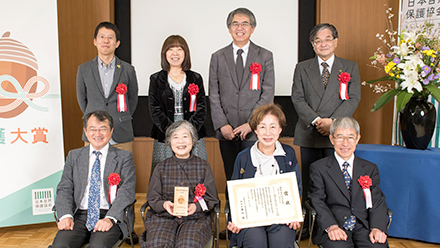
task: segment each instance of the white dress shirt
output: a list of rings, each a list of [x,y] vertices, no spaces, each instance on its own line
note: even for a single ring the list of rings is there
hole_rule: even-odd
[[[337,161],[340,167],[341,171],[343,171],[343,166],[344,162],[346,162],[350,165],[347,168],[347,170],[351,178],[353,178],[353,168],[354,156],[355,158],[354,154],[346,161],[343,159],[335,152],[334,154]]]
[[[243,51],[243,53],[241,54],[243,61],[243,69],[246,65],[246,61],[249,50],[250,42],[250,40],[246,45],[241,48],[240,48],[233,43],[233,48],[234,62],[235,64],[238,56],[237,51],[240,49],[244,50]]]

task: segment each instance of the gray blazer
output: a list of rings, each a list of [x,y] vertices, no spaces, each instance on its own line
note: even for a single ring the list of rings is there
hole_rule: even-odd
[[[89,164],[89,153],[90,145],[84,147],[72,150],[68,154],[61,179],[57,187],[57,193],[55,203],[59,218],[67,214],[74,215],[77,211],[85,192],[88,180]],[[105,166],[103,179],[105,194],[108,201],[108,183],[107,179],[110,173],[118,173],[121,178],[121,182],[119,183],[117,195],[106,216],[112,216],[118,220],[118,224],[124,235],[124,237],[128,237],[128,229],[124,220],[124,209],[135,200],[135,188],[136,182],[135,167],[131,152],[121,150],[110,145],[109,148]]]
[[[294,75],[291,98],[294,106],[299,118],[295,129],[294,140],[294,144],[304,147],[315,148],[329,148],[333,147],[328,136],[321,135],[311,123],[316,117],[328,118],[332,117],[336,118],[346,116],[352,116],[358,105],[361,97],[360,86],[360,77],[357,63],[346,59],[340,58],[335,56],[335,58],[328,84],[325,91],[322,82],[317,57],[302,62],[297,64]],[[348,85],[348,92],[349,100],[341,100],[339,94],[340,82],[337,78],[341,72],[346,72],[350,74],[351,80]]]
[[[249,121],[252,112],[259,106],[272,102],[274,98],[274,75],[273,56],[271,52],[250,42],[249,51],[243,73],[242,85],[238,84],[233,53],[233,48],[232,43],[214,53],[211,58],[209,77],[209,96],[212,120],[214,128],[216,131],[216,138],[220,140],[225,140],[220,131],[221,127],[228,124],[235,128]],[[250,65],[255,62],[258,63],[263,67],[260,73],[260,85],[261,90],[250,90],[250,77],[251,79]],[[253,131],[246,138],[246,140],[257,140]]]
[[[85,114],[98,110],[102,110],[107,112],[114,118],[114,131],[112,137],[115,142],[122,143],[133,141],[134,137],[132,123],[132,116],[137,106],[138,96],[138,85],[135,71],[133,66],[121,60],[115,56],[115,69],[113,81],[108,98],[105,98],[105,96],[98,69],[98,57],[79,66],[77,74],[77,99],[82,112]],[[116,86],[121,83],[125,84],[127,87],[127,91],[125,94],[127,106],[127,112],[117,112],[117,97]],[[83,140],[87,142],[87,139],[83,133]]]

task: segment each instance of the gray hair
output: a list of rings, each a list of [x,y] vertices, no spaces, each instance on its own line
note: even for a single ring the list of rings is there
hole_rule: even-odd
[[[185,120],[181,120],[173,123],[166,129],[166,132],[165,143],[170,146],[170,140],[172,136],[175,132],[181,128],[186,128],[190,133],[193,145],[193,149],[194,148],[197,142],[198,138],[198,134],[196,128],[189,122]]]
[[[256,19],[254,15],[249,9],[245,8],[237,8],[229,13],[229,14],[226,21],[228,29],[231,27],[232,23],[232,21],[235,15],[240,14],[248,16],[248,17],[250,20],[250,24],[252,28],[255,28],[257,24],[256,21]]]
[[[354,129],[356,133],[356,135],[359,135],[360,133],[360,128],[359,124],[354,118],[350,117],[342,117],[335,120],[334,120],[330,127],[330,134],[333,135],[337,129]]]
[[[310,32],[309,37],[309,41],[313,44],[315,38],[318,32],[324,29],[328,29],[331,31],[333,38],[338,38],[338,32],[336,28],[336,27],[331,24],[327,23],[322,23],[313,27],[311,31]]]

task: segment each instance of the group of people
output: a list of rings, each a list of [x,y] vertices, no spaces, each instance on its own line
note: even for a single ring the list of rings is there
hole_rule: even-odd
[[[281,107],[273,103],[275,82],[272,53],[249,40],[256,27],[256,19],[253,13],[244,7],[229,12],[226,23],[233,42],[211,56],[209,75],[209,97],[213,126],[219,143],[227,181],[296,172],[299,192],[304,203],[308,199],[317,211],[317,227],[313,241],[326,247],[384,247],[386,242],[386,205],[384,197],[378,186],[380,182],[377,166],[353,155],[360,138],[359,124],[351,117],[360,101],[360,77],[356,62],[336,57],[334,53],[338,43],[338,33],[334,26],[326,23],[315,26],[310,33],[310,40],[317,57],[296,64],[292,89],[292,101],[299,118],[295,130],[294,143],[301,147],[301,170],[293,148],[277,141],[287,122]],[[80,247],[87,242],[92,247],[110,247],[119,239],[129,234],[123,212],[135,199],[136,174],[132,155],[134,138],[131,119],[137,104],[138,85],[134,67],[116,57],[114,52],[120,43],[119,30],[113,23],[103,22],[95,28],[94,41],[98,54],[96,58],[79,66],[77,77],[77,92],[78,102],[84,115],[84,147],[69,151],[61,180],[57,188],[56,207],[58,215],[58,232],[51,247]],[[207,114],[205,91],[201,75],[191,70],[190,48],[184,38],[178,35],[171,35],[164,42],[161,52],[161,71],[150,76],[149,105],[153,128],[150,136],[154,139],[152,170],[147,196],[150,208],[146,214],[145,229],[140,238],[141,247],[202,247],[210,238],[214,206],[219,202],[213,174],[208,163],[204,138],[207,134],[204,124]],[[267,226],[241,229],[229,221],[227,228],[231,234],[231,247],[293,247],[299,222],[280,223]],[[189,187],[189,192],[186,216],[174,215],[174,195],[176,186]],[[369,182],[370,201],[366,201],[365,184],[359,177]]]

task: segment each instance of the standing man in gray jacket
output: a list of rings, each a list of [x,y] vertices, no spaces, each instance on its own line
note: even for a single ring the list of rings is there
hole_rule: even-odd
[[[132,116],[137,106],[138,96],[138,85],[135,71],[133,66],[121,60],[115,56],[115,50],[120,44],[120,34],[117,26],[109,22],[100,22],[95,30],[94,37],[94,43],[98,52],[98,56],[91,60],[79,66],[77,76],[77,96],[78,102],[82,111],[85,115],[96,110],[102,110],[110,113],[114,120],[114,131],[110,141],[111,145],[121,149],[133,152],[133,143],[134,137],[132,123]],[[88,142],[87,137],[83,134],[83,141]]]
[[[249,125],[248,121],[253,111],[258,107],[267,103],[273,102],[274,96],[274,75],[273,56],[271,52],[253,43],[250,38],[256,27],[256,20],[254,14],[249,10],[245,8],[239,8],[229,13],[227,20],[227,26],[233,40],[231,44],[219,50],[212,55],[210,64],[209,81],[209,95],[213,125],[216,132],[216,137],[220,142],[220,148],[224,164],[224,168],[227,180],[231,180],[235,159],[239,152],[245,148],[250,146],[257,140]]]

